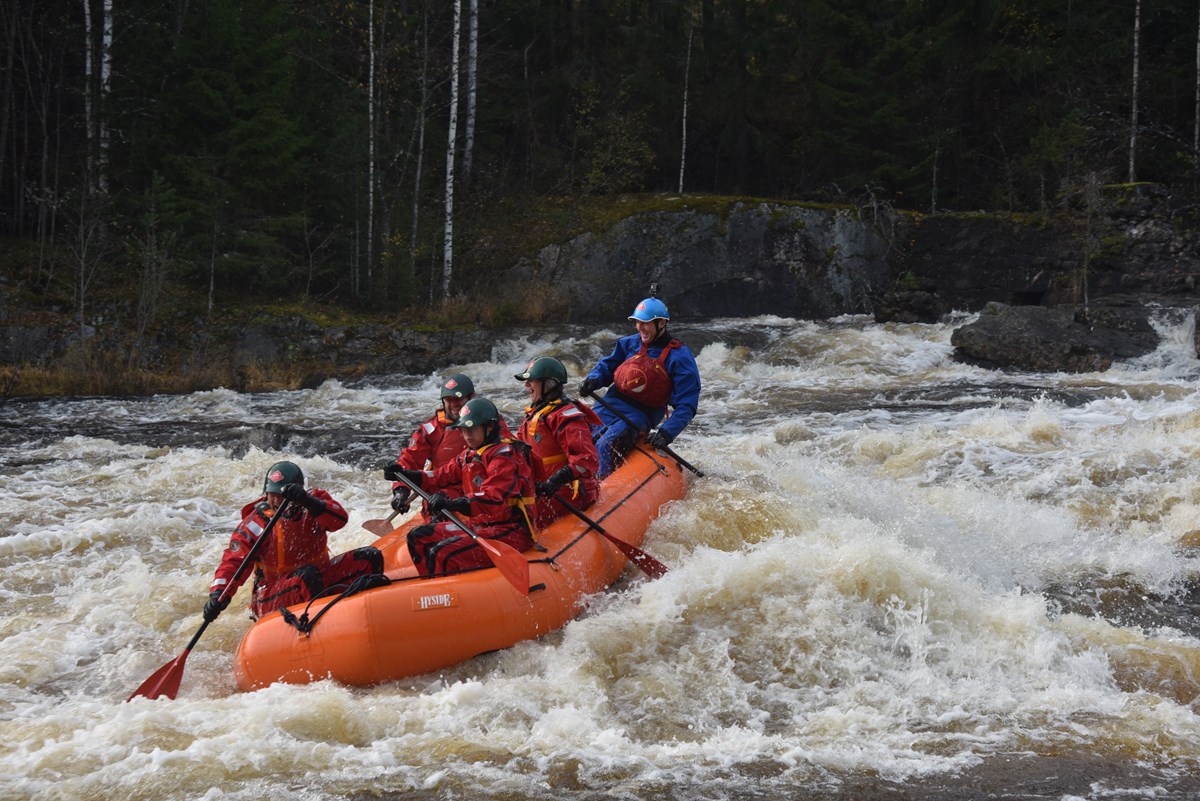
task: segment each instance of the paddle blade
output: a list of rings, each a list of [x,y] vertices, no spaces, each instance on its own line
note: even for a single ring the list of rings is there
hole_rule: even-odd
[[[493,563],[518,592],[525,596],[529,595],[529,564],[523,555],[505,543],[480,538],[476,540],[489,555]]]
[[[362,526],[365,530],[378,537],[382,537],[393,532],[393,526],[390,520],[382,519],[372,519],[364,522]]]
[[[174,700],[179,689],[187,657],[191,650],[185,650],[178,657],[164,665],[137,688],[126,701],[130,701],[137,697],[144,697],[152,700],[164,696]]]
[[[604,532],[606,537],[633,563],[650,577],[656,579],[661,577],[667,573],[668,569],[665,564],[638,548]]]

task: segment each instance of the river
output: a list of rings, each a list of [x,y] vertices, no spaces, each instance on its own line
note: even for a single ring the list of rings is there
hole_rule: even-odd
[[[244,394],[222,389],[179,396],[4,401],[0,415],[0,799],[357,799],[816,799],[1180,799],[1200,796],[1200,398],[1191,322],[1171,329],[1155,354],[1093,375],[1008,374],[955,363],[949,343],[953,325],[878,325],[863,316],[816,322],[764,317],[682,323],[676,332],[695,350],[704,381],[701,412],[673,448],[706,474],[651,527],[643,547],[672,570],[653,582],[632,568],[563,630],[434,674],[364,690],[323,683],[237,692],[230,658],[247,626],[244,591],[190,653],[178,699],[124,701],[157,668],[177,656],[197,629],[210,578],[242,504],[254,497],[269,463],[291,458],[351,511],[350,525],[330,538],[335,552],[372,541],[360,524],[391,511],[378,466],[435,407],[438,375],[386,375],[302,391]],[[474,364],[458,365],[515,425],[525,401],[516,373],[535,355],[554,354],[568,364],[573,386],[625,327],[507,332]]]

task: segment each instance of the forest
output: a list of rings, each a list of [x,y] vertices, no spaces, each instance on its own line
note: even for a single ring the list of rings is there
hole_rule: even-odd
[[[8,286],[63,298],[82,325],[105,292],[143,330],[172,293],[190,292],[214,307],[246,298],[307,299],[365,309],[435,306],[472,289],[475,276],[618,196],[729,195],[815,203],[880,204],[920,213],[980,211],[1054,213],[1096,183],[1159,182],[1169,186],[1181,217],[1194,219],[1200,186],[1200,3],[1131,0],[1097,3],[1048,0],[242,0],[7,0],[0,11],[3,76],[0,110],[0,260]]]

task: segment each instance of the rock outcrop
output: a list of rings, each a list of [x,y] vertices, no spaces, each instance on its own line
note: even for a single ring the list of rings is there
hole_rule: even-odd
[[[646,213],[628,217],[602,232],[581,234],[566,242],[545,247],[535,257],[521,262],[502,275],[493,290],[501,294],[523,293],[530,285],[547,286],[553,292],[558,320],[576,322],[623,320],[655,283],[676,317],[748,316],[769,314],[817,320],[847,313],[870,313],[876,300],[893,281],[889,259],[892,215],[878,225],[852,209],[821,208],[797,204],[733,202],[721,212],[697,210]]]
[[[717,316],[777,315],[810,320],[868,312],[881,322],[935,322],[951,311],[988,311],[954,334],[958,358],[1005,368],[1029,370],[1092,370],[1156,347],[1158,334],[1149,321],[1154,308],[1177,309],[1190,314],[1200,300],[1200,242],[1196,231],[1176,224],[1170,198],[1161,187],[1142,184],[1107,188],[1092,208],[1067,210],[1051,215],[897,213],[886,208],[835,208],[792,203],[667,197],[662,204],[678,203],[680,210],[634,213],[607,228],[549,245],[475,288],[479,294],[519,306],[530,296],[545,299],[549,318],[563,322],[621,322],[655,284],[678,322]],[[265,362],[294,361],[313,365],[310,377],[402,371],[423,373],[445,364],[473,361],[495,334],[477,327],[425,333],[380,323],[322,328],[298,315],[276,320],[254,320],[222,331],[198,321],[160,326],[156,339],[145,344],[155,364],[189,365],[187,359],[169,359],[170,349],[190,351],[190,361],[224,359],[238,369]],[[80,339],[79,331],[11,314],[0,284],[0,364],[47,364]],[[82,335],[111,336],[100,328]]]

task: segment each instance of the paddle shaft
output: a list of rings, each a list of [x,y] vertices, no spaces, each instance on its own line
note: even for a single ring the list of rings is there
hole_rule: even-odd
[[[658,578],[668,573],[668,568],[661,562],[639,548],[618,538],[606,530],[572,504],[556,494],[551,496],[583,522],[610,541],[628,558],[638,567],[653,578]]]
[[[152,699],[165,695],[173,699],[177,691],[187,657],[212,621],[204,620],[181,654],[158,670],[132,693],[126,701],[129,701],[136,697],[146,697]],[[245,572],[250,569],[260,548],[289,504],[288,500],[284,499],[248,552],[223,590],[220,599],[224,601],[231,597],[230,590],[236,595],[236,588]]]
[[[636,425],[627,417],[622,413],[610,405],[601,397],[593,393],[587,393],[593,399],[624,422],[632,429],[640,431],[640,427]],[[689,470],[699,477],[704,477],[704,473],[692,465],[676,453],[668,446],[654,446],[666,453],[679,464],[683,467]]]

